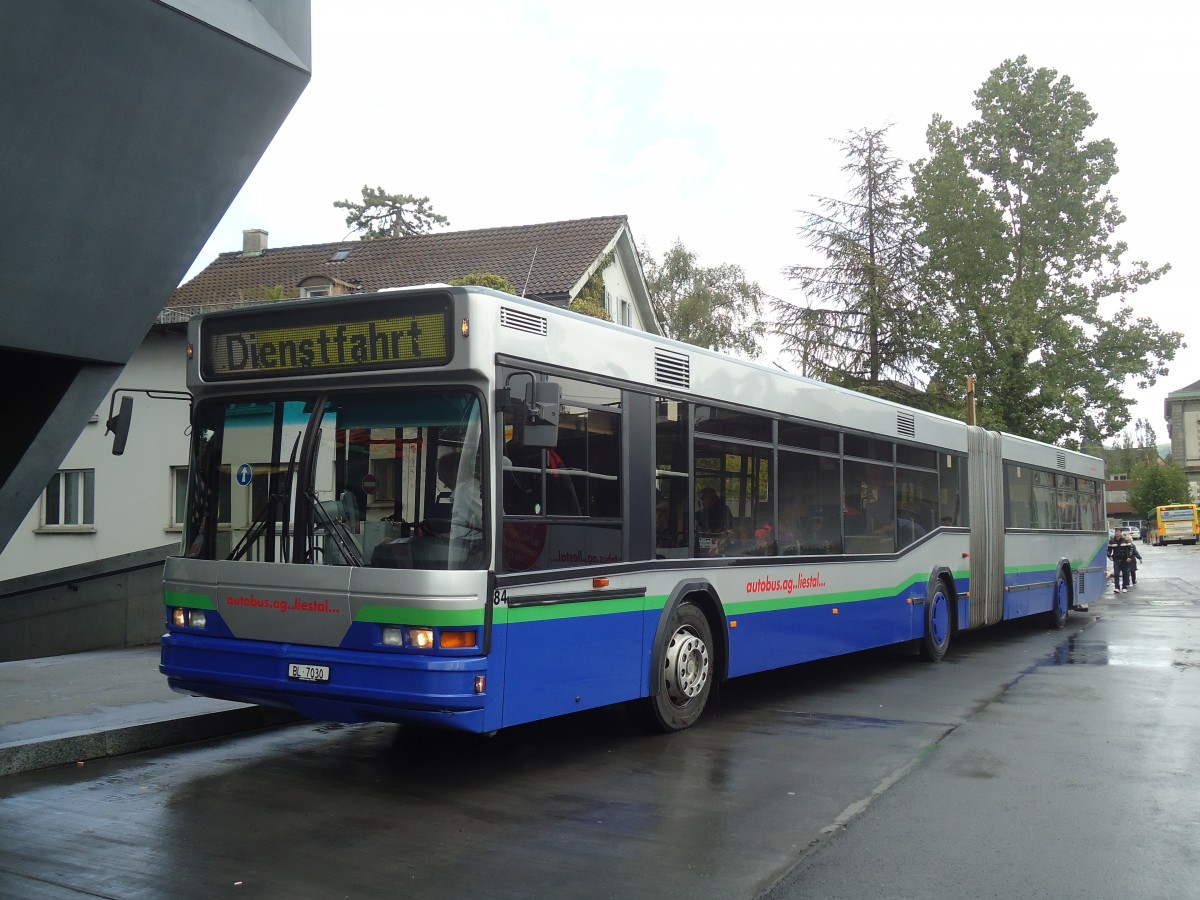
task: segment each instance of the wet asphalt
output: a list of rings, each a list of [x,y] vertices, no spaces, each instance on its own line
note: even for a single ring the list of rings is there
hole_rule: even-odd
[[[4,776],[0,786],[0,897],[662,897],[1192,897],[1199,870],[1194,842],[1200,798],[1193,774],[1200,763],[1200,614],[1200,554],[1188,547],[1150,548],[1135,591],[1107,597],[1059,631],[1026,621],[961,636],[945,662],[928,665],[903,649],[877,652],[736,680],[723,687],[697,727],[675,736],[640,734],[620,708],[584,713],[477,738],[377,725],[298,724]]]

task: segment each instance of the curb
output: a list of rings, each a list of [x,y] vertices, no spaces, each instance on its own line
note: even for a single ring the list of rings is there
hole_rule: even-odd
[[[301,720],[300,716],[285,710],[254,706],[243,707],[181,717],[170,717],[148,722],[96,731],[81,731],[44,738],[12,741],[0,745],[0,776],[15,774],[64,765],[177,745],[243,732],[291,724]]]

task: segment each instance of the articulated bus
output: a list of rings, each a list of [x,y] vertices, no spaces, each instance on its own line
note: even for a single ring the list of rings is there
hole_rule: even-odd
[[[1153,542],[1159,547],[1174,542],[1196,545],[1200,537],[1200,521],[1197,504],[1172,504],[1156,507],[1153,522]]]
[[[908,645],[931,661],[942,658],[957,632],[1029,615],[1061,628],[1070,610],[1098,599],[1105,585],[1104,473],[1098,459],[959,422],[487,289],[434,286],[198,315],[189,325],[188,385],[194,399],[184,542],[165,567],[166,626],[160,668],[176,691],[287,708],[313,719],[431,724],[480,733],[580,710],[622,703],[651,730],[676,731],[697,722],[716,683],[737,676],[887,645]]]

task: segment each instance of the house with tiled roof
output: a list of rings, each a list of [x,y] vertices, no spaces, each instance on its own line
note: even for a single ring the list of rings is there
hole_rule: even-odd
[[[449,282],[472,273],[488,273],[504,277],[520,295],[558,306],[568,306],[596,271],[602,268],[605,307],[614,322],[660,334],[626,216],[612,216],[538,224],[276,248],[268,247],[266,230],[246,230],[242,250],[223,253],[174,293],[164,313],[163,321],[186,319],[197,312],[252,303],[268,297],[318,297],[377,291],[385,288]]]
[[[598,270],[603,278],[603,302],[613,321],[660,334],[626,217],[612,216],[540,224],[275,248],[268,247],[266,230],[246,230],[242,249],[222,254],[175,291],[112,390],[156,389],[157,395],[138,397],[125,455],[113,458],[104,425],[112,392],[85,428],[39,502],[20,525],[0,557],[0,591],[24,589],[29,579],[53,569],[71,572],[70,584],[88,586],[95,571],[140,565],[146,553],[165,555],[177,548],[182,529],[187,457],[188,403],[162,398],[162,391],[185,392],[186,322],[196,313],[282,299],[331,296],[422,284],[444,283],[476,272],[503,276],[519,294],[558,306],[568,306]],[[75,591],[72,603],[85,600]]]

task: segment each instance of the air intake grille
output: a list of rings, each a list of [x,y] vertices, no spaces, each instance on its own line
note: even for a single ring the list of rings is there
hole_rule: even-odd
[[[657,383],[686,389],[690,387],[690,360],[687,355],[659,348],[655,348],[655,379]]]
[[[1057,453],[1057,468],[1066,470],[1066,457],[1065,452],[1059,451]]]
[[[505,307],[500,307],[500,314],[501,326],[541,336],[548,335],[548,321],[545,317],[528,312]]]
[[[912,438],[916,436],[915,418],[912,414],[906,413],[897,413],[897,431],[899,435]]]

